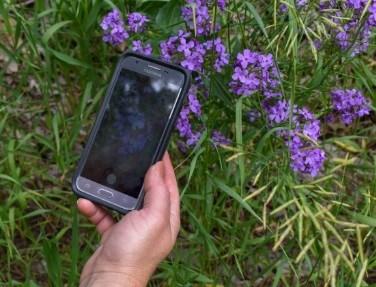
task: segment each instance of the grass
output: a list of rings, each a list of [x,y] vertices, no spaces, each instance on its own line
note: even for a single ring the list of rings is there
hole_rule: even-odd
[[[347,127],[337,122],[322,125],[322,142],[328,157],[324,172],[315,178],[295,174],[290,170],[288,153],[284,145],[264,123],[250,124],[245,114],[246,109],[260,107],[260,96],[237,98],[227,86],[232,70],[229,66],[224,72],[205,79],[210,93],[210,99],[203,109],[208,130],[219,129],[233,140],[229,147],[214,148],[203,134],[199,147],[184,155],[177,150],[178,134],[174,134],[169,150],[176,168],[182,199],[182,225],[178,241],[170,257],[162,263],[149,286],[371,286],[376,282],[375,226],[376,174],[376,138],[374,113]],[[1,1],[0,6],[0,192],[0,283],[5,286],[77,286],[82,267],[98,244],[98,236],[92,226],[78,214],[75,205],[76,199],[70,189],[70,179],[98,108],[112,70],[120,51],[101,42],[100,19],[115,5],[123,11],[144,11],[157,23],[148,34],[153,47],[173,34],[182,22],[178,17],[180,1],[45,1],[37,0],[29,2]],[[224,28],[223,35],[232,60],[245,48],[273,53],[284,76],[283,85],[284,95],[299,105],[306,105],[322,119],[330,108],[328,92],[333,86],[360,87],[374,104],[376,100],[375,29],[368,53],[352,59],[329,43],[324,52],[316,51],[310,43],[314,38],[307,15],[291,7],[286,17],[279,14],[279,0],[267,5],[261,1],[247,1],[237,0],[230,3],[224,16],[218,18]]]

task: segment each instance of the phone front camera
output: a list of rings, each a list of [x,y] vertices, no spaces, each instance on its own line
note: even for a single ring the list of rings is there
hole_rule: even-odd
[[[111,185],[115,183],[117,179],[116,175],[114,174],[109,174],[106,179],[107,183]]]

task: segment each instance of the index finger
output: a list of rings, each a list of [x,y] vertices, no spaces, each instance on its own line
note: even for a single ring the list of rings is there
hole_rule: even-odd
[[[170,199],[170,221],[172,234],[176,237],[179,231],[180,227],[180,198],[179,191],[175,174],[168,152],[166,152],[162,160],[165,166],[165,182],[169,191]]]

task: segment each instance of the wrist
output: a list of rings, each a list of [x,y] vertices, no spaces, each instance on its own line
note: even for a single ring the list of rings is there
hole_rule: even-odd
[[[125,286],[134,287],[145,287],[149,278],[137,277],[135,275],[115,272],[111,272],[105,271],[107,272],[101,272],[93,273],[84,278],[81,278],[80,287],[95,287],[104,286],[121,287]]]

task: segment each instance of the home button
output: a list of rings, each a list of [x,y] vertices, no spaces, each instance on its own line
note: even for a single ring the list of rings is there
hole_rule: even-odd
[[[113,197],[113,193],[109,191],[102,189],[101,188],[98,192],[102,197],[110,199]]]

